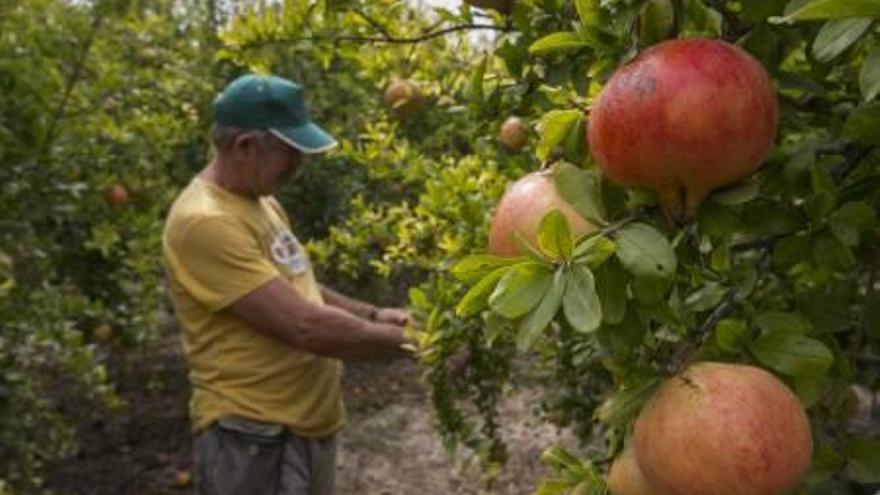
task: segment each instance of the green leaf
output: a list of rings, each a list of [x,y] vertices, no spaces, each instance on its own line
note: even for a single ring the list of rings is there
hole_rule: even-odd
[[[489,57],[488,56],[484,56],[479,64],[477,65],[470,83],[470,97],[476,104],[481,105],[484,99],[484,79]]]
[[[856,260],[851,249],[832,234],[829,233],[819,236],[813,240],[812,247],[813,257],[816,264],[838,272],[846,272],[852,269],[856,265]]]
[[[771,23],[778,24],[809,20],[830,19],[840,19],[854,17],[880,17],[880,0],[817,0],[807,4],[793,12],[783,17],[773,17],[769,19]]]
[[[849,202],[834,212],[829,220],[829,224],[834,235],[842,242],[848,246],[852,247],[856,246],[859,242],[861,234],[873,228],[876,224],[876,212],[870,205],[864,202]]]
[[[801,376],[794,379],[794,391],[798,396],[804,408],[809,408],[816,404],[821,397],[822,389],[827,378],[823,376]]]
[[[859,80],[860,90],[864,101],[869,101],[874,99],[880,92],[880,46],[875,46],[868,55],[864,61],[860,71]]]
[[[621,322],[626,314],[627,302],[627,296],[626,292],[627,284],[627,277],[625,272],[617,262],[611,262],[604,264],[595,271],[595,278],[597,293],[601,302],[603,321],[609,324],[617,324]]]
[[[604,401],[597,411],[597,417],[602,421],[612,426],[623,426],[633,420],[639,412],[643,406],[653,395],[660,383],[660,378],[650,378],[634,386],[621,389]]]
[[[472,284],[482,279],[490,273],[494,271],[499,267],[508,266],[524,261],[524,258],[508,258],[489,255],[469,255],[462,259],[452,267],[451,272],[457,279],[465,283]]]
[[[854,18],[850,19],[840,19],[827,21],[817,35],[813,43],[812,50],[813,56],[821,62],[829,62],[841,54],[864,35],[872,24],[872,19],[866,18]]]
[[[802,335],[808,335],[812,330],[812,324],[804,317],[800,313],[777,311],[766,311],[754,316],[755,324],[765,333],[786,333]]]
[[[723,29],[723,16],[717,11],[703,4],[702,0],[684,0],[684,24],[682,30],[682,34],[689,36],[702,35],[713,37],[721,37]]]
[[[601,303],[596,292],[595,283],[592,273],[584,266],[580,264],[569,266],[563,302],[563,308],[566,319],[576,331],[584,333],[595,331],[600,325],[602,320],[602,312]]]
[[[723,238],[740,231],[743,226],[743,222],[736,213],[733,208],[717,202],[713,199],[704,203],[700,208],[697,215],[698,223],[702,232],[714,238]]]
[[[633,295],[639,302],[650,305],[654,305],[661,302],[669,291],[674,281],[670,278],[664,278],[640,276],[635,278],[632,284]]]
[[[545,55],[557,52],[564,52],[576,50],[586,47],[588,44],[578,33],[569,31],[562,31],[549,34],[537,40],[529,46],[529,52],[534,55]]]
[[[525,253],[527,258],[538,263],[544,263],[549,261],[544,256],[536,247],[518,231],[514,231],[513,234],[515,242],[520,252]]]
[[[553,209],[542,218],[537,235],[537,241],[539,249],[550,258],[554,260],[567,260],[571,258],[574,247],[574,239],[568,221],[562,212],[557,209]]]
[[[585,241],[580,243],[574,251],[572,256],[575,261],[586,263],[590,269],[594,269],[604,264],[614,253],[616,249],[616,245],[613,241],[602,235],[596,235],[586,239]]]
[[[536,155],[541,161],[545,161],[553,151],[555,147],[562,143],[573,127],[582,116],[581,110],[554,110],[543,115],[538,126],[540,140],[536,150]]]
[[[600,0],[575,0],[575,7],[582,25],[586,27],[591,27],[599,25],[601,17]]]
[[[772,261],[775,266],[782,269],[788,269],[800,263],[806,262],[811,260],[810,240],[805,234],[798,236],[793,236],[785,238],[778,242],[774,248],[772,256]]]
[[[750,350],[759,362],[783,374],[793,376],[819,376],[825,374],[833,364],[834,358],[832,351],[819,341],[802,335],[787,333],[774,333],[760,336],[750,346]]]
[[[880,102],[871,102],[860,106],[850,114],[844,125],[843,133],[845,137],[864,144],[871,145],[880,145]]]
[[[729,206],[736,206],[747,202],[757,197],[760,191],[760,184],[756,181],[748,181],[730,188],[725,189],[712,195],[712,200],[718,203]]]
[[[746,204],[743,211],[742,218],[749,233],[773,235],[786,234],[800,230],[803,220],[802,216],[798,210],[781,201],[767,200],[759,198]]]
[[[472,287],[467,292],[456,307],[456,312],[458,316],[465,317],[475,314],[481,311],[486,307],[489,296],[496,287],[499,280],[506,274],[510,267],[506,266],[495,269]]]
[[[552,279],[552,273],[544,266],[534,262],[525,262],[513,266],[499,281],[494,291],[489,298],[489,306],[496,313],[508,319],[514,319],[524,315],[533,309],[543,297],[551,285]]]
[[[522,351],[528,350],[539,336],[555,317],[560,308],[566,285],[565,267],[560,267],[555,272],[550,287],[534,311],[524,318],[520,324],[517,336],[517,347]]]
[[[743,349],[749,338],[749,331],[747,325],[742,320],[734,319],[724,319],[719,322],[715,329],[715,341],[719,348],[727,353],[734,354],[738,353]]]
[[[639,44],[642,46],[649,46],[657,43],[669,37],[672,32],[674,25],[674,10],[671,0],[647,0],[642,7],[639,17]]]
[[[571,487],[571,483],[567,481],[554,479],[543,479],[537,489],[532,495],[567,495],[570,491]]]
[[[699,289],[688,295],[684,302],[686,309],[696,312],[704,311],[716,307],[724,298],[728,289],[716,282],[705,282]]]
[[[847,474],[856,482],[865,484],[874,483],[880,483],[880,440],[876,439],[858,438],[850,441],[847,445]]]
[[[563,162],[555,166],[553,170],[553,176],[554,184],[560,196],[574,207],[583,217],[596,223],[604,223],[605,211],[602,203],[601,190],[601,179],[595,171],[589,171],[576,167],[572,164]]]
[[[676,273],[677,261],[673,248],[664,236],[654,228],[642,223],[634,223],[626,226],[617,233],[617,248],[616,255],[626,269],[637,276],[669,279]]]
[[[586,142],[585,135],[585,123],[582,115],[571,128],[563,143],[564,155],[565,159],[573,163],[583,163],[588,154],[585,151]]]

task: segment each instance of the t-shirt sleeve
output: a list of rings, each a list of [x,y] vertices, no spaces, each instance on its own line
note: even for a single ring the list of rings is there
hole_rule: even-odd
[[[173,271],[180,285],[195,299],[213,311],[220,310],[280,275],[279,271],[266,257],[257,240],[247,228],[231,219],[221,218],[202,218],[190,226],[177,241]]]

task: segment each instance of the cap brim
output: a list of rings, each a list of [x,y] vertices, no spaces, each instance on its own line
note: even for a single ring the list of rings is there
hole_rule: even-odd
[[[312,123],[308,123],[303,125],[295,127],[273,128],[268,129],[271,133],[292,147],[304,153],[313,154],[325,152],[337,146],[338,142],[329,134],[316,124]]]

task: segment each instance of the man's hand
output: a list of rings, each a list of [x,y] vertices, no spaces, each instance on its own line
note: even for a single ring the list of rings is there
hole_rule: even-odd
[[[381,323],[394,324],[394,325],[403,326],[407,325],[410,321],[409,315],[406,310],[399,308],[379,308],[375,314],[374,321]]]

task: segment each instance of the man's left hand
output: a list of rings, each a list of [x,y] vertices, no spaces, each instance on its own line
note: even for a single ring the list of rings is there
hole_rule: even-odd
[[[381,308],[376,312],[374,320],[377,322],[397,325],[400,326],[404,326],[408,324],[410,320],[409,316],[406,310],[399,308]]]

